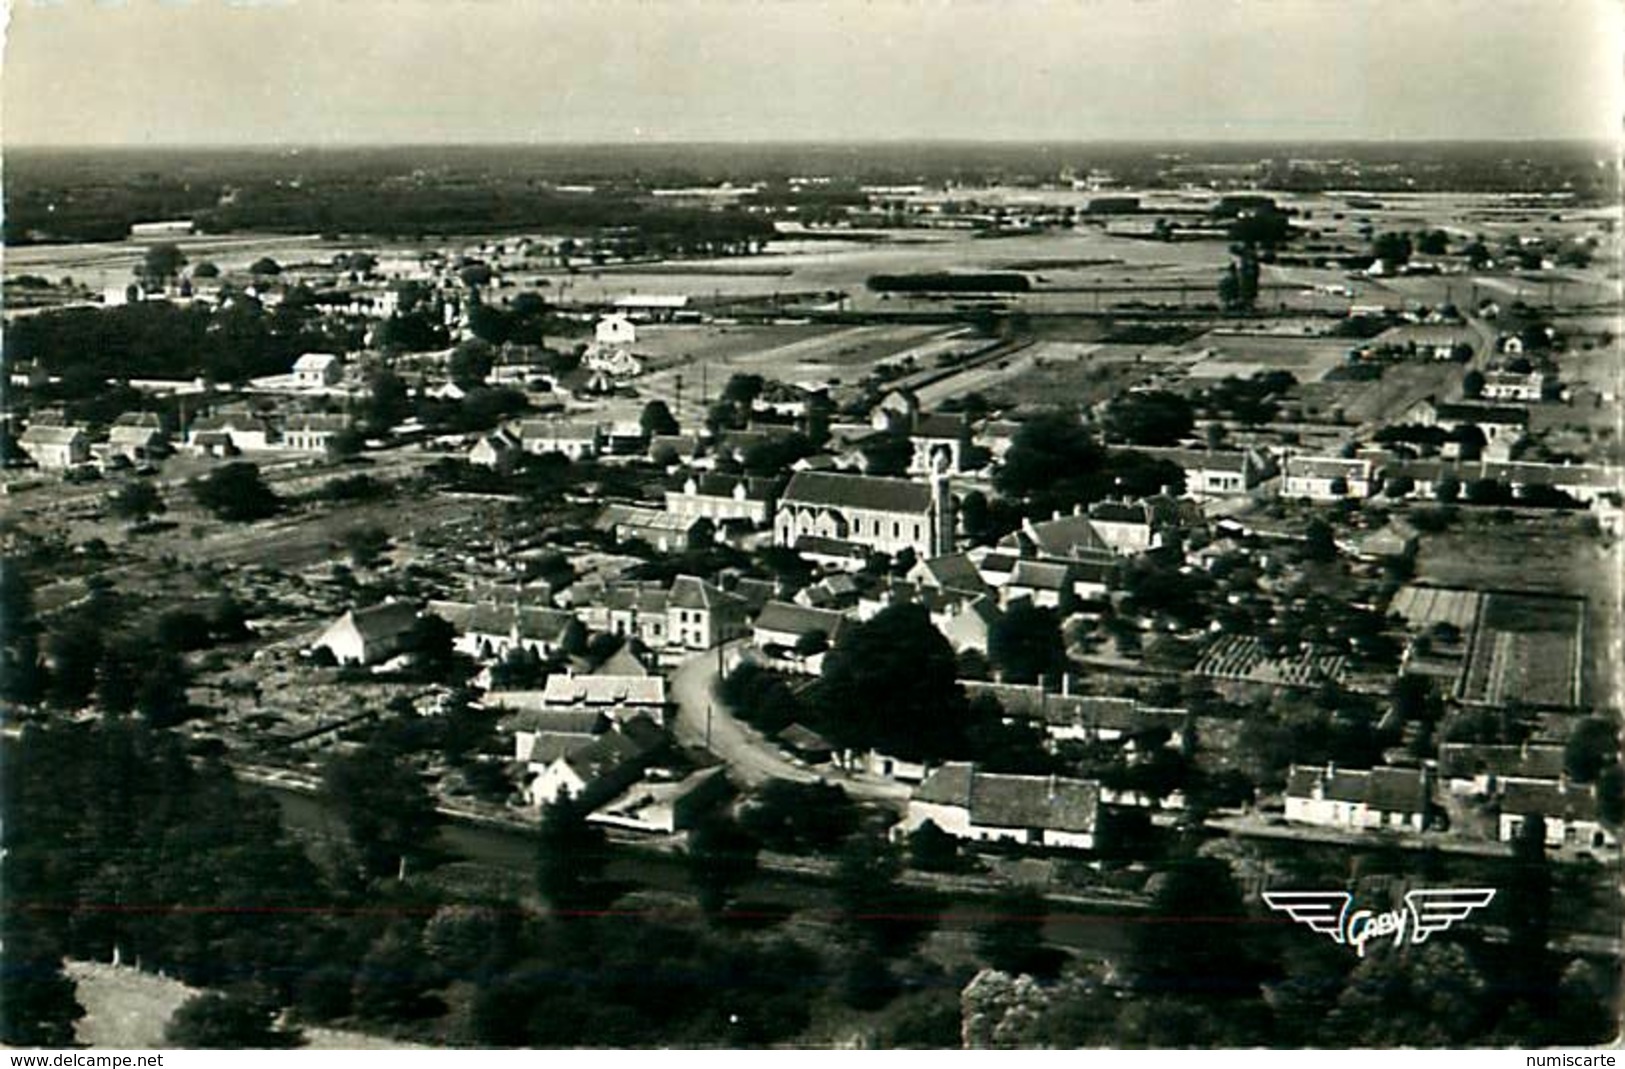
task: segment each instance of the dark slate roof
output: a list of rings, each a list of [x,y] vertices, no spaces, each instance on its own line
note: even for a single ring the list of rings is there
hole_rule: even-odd
[[[735,581],[732,592],[743,600],[748,610],[756,613],[777,594],[776,584],[769,580],[743,577]]]
[[[1590,821],[1597,819],[1597,807],[1595,798],[1589,790],[1571,788],[1566,790],[1556,783],[1513,782],[1506,785],[1501,800],[1501,811],[1505,814],[1530,815],[1535,814],[1567,821],[1583,820]]]
[[[1434,405],[1437,418],[1443,420],[1486,424],[1526,425],[1529,421],[1529,412],[1526,407],[1442,402]]]
[[[774,600],[767,603],[755,619],[755,626],[759,629],[797,634],[805,634],[815,631],[823,632],[833,643],[838,633],[847,626],[847,618],[841,613],[807,607],[788,602]]]
[[[1288,478],[1365,479],[1369,477],[1372,469],[1371,461],[1359,458],[1295,456],[1286,459],[1285,474]]]
[[[921,561],[919,567],[930,579],[931,583],[945,590],[976,594],[988,593],[989,587],[969,557],[963,553],[953,553]]]
[[[792,548],[797,552],[806,556],[863,561],[870,555],[869,547],[856,542],[813,535],[801,535]]]
[[[418,617],[418,606],[408,602],[388,602],[350,612],[356,628],[365,639],[372,641],[399,636],[411,629]]]
[[[609,728],[608,718],[599,710],[589,709],[527,708],[506,718],[505,727],[514,732],[544,732],[548,733],[593,736]]]
[[[1093,832],[1099,807],[1099,786],[1091,781],[1064,779],[1056,777],[979,774],[973,776],[971,786],[970,820],[975,824],[988,827],[1031,828],[1070,832]]]
[[[802,471],[792,477],[781,498],[781,505],[808,505],[818,507],[851,508],[914,514],[928,511],[931,504],[931,489],[927,484],[901,479]]]
[[[285,431],[341,433],[350,427],[350,419],[341,414],[310,413],[290,415],[285,422]]]
[[[1428,800],[1428,789],[1424,773],[1420,770],[1382,767],[1368,771],[1320,768],[1293,766],[1288,777],[1287,794],[1292,797],[1310,798],[1317,784],[1322,784],[1326,800],[1350,803],[1364,803],[1374,809],[1393,812],[1416,813],[1425,811]]]
[[[1009,581],[1009,586],[1060,592],[1070,589],[1071,575],[1068,565],[1026,560],[1018,562]]]
[[[912,801],[966,807],[972,823],[983,826],[1080,832],[1094,831],[1099,805],[1099,786],[1092,781],[1040,776],[1005,775],[978,772],[970,763],[948,763],[933,771],[913,792]]]
[[[711,583],[693,576],[681,575],[675,579],[669,593],[669,606],[682,609],[714,609],[736,604],[742,606],[742,601]]]
[[[944,413],[927,413],[919,415],[914,422],[911,436],[917,438],[949,440],[958,440],[968,433],[968,425],[963,416]]]
[[[1143,504],[1119,501],[1102,501],[1091,505],[1088,511],[1089,519],[1099,521],[1120,524],[1134,524],[1149,525],[1152,518],[1147,507]]]
[[[593,783],[614,773],[629,764],[645,757],[658,747],[663,738],[656,728],[654,737],[635,725],[648,725],[647,721],[639,718],[618,730],[607,732],[586,746],[564,757],[565,763],[586,783]]]
[[[539,765],[546,765],[580,751],[592,745],[596,737],[592,734],[565,732],[539,731],[535,735],[530,749],[525,758],[527,762]]]
[[[807,753],[831,753],[834,748],[829,742],[816,732],[798,723],[793,723],[779,732],[778,739],[798,752]]]
[[[1109,552],[1110,548],[1088,516],[1069,515],[1027,525],[1020,531],[1005,536],[998,545],[1002,548],[1017,550],[1029,547],[1037,554],[1050,557],[1069,558],[1093,552]]]
[[[612,611],[636,611],[640,613],[665,613],[669,603],[668,592],[656,584],[616,583],[603,590],[600,602],[604,607]]]
[[[1498,745],[1463,743],[1444,743],[1440,748],[1440,774],[1446,778],[1469,779],[1484,774],[1506,777],[1558,781],[1564,769],[1564,746],[1556,744]]]
[[[970,802],[972,781],[975,775],[974,766],[968,763],[947,763],[932,772],[913,792],[912,799],[919,802],[960,806],[968,806]]]
[[[686,491],[686,484],[691,477],[696,485],[695,496],[735,499],[736,490],[743,486],[745,500],[768,502],[772,500],[777,489],[778,480],[760,477],[738,476],[720,473],[701,473],[678,477],[669,487],[675,492],[682,493]]]

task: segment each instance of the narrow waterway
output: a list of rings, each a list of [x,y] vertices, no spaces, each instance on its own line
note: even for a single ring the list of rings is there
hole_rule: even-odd
[[[535,865],[535,839],[517,830],[448,822],[441,825],[436,846],[451,860],[470,862],[529,876]],[[1092,956],[1111,954],[1125,949],[1130,924],[1104,910],[1053,906],[1044,931],[1047,943]],[[834,908],[829,886],[815,879],[779,873],[760,873],[736,897],[751,906],[785,911]],[[613,881],[646,889],[687,894],[690,886],[682,859],[624,849],[607,867],[606,876]],[[270,786],[256,786],[269,792],[282,808],[285,825],[297,835],[331,837],[340,833],[337,818],[325,810],[315,796]],[[940,927],[952,930],[976,928],[989,909],[988,900],[965,896],[948,898]]]

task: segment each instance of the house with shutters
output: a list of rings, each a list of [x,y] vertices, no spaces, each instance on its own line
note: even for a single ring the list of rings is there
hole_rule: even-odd
[[[186,444],[193,450],[215,455],[231,451],[262,451],[270,449],[275,439],[273,430],[265,419],[244,413],[228,412],[202,416],[192,421],[186,432]]]
[[[1374,493],[1378,482],[1375,464],[1371,459],[1300,455],[1286,458],[1280,496],[1321,501],[1368,498]]]
[[[596,423],[562,420],[524,420],[519,424],[518,437],[525,452],[532,454],[558,453],[572,460],[588,459],[598,456],[603,449],[604,437],[602,428]]]
[[[297,414],[287,417],[277,447],[284,450],[319,453],[326,455],[336,452],[338,441],[351,427],[350,417],[340,414]]]
[[[1243,496],[1275,475],[1278,469],[1273,459],[1266,453],[1257,449],[1219,450],[1138,447],[1143,453],[1178,464],[1185,475],[1185,493],[1196,499]]]
[[[675,578],[667,599],[667,646],[689,651],[707,650],[744,636],[748,631],[748,608],[744,599],[705,580],[692,576],[683,575]]]
[[[679,483],[665,491],[665,510],[672,515],[694,519],[703,517],[718,523],[728,520],[740,520],[757,527],[765,527],[771,522],[780,482],[774,479],[715,473],[689,473]]]
[[[546,660],[577,650],[585,643],[585,628],[572,612],[548,607],[497,603],[493,601],[470,603],[436,601],[429,604],[429,611],[451,623],[457,633],[455,649],[481,661],[500,660],[515,650],[524,650]]]
[[[1571,784],[1566,781],[1552,782],[1518,781],[1505,783],[1498,800],[1498,836],[1501,842],[1512,842],[1519,836],[1527,822],[1539,816],[1545,824],[1545,842],[1547,847],[1614,851],[1619,845],[1618,833],[1601,819],[1595,793],[1591,788]]]
[[[1437,427],[1447,432],[1453,432],[1465,426],[1476,426],[1483,434],[1486,442],[1515,441],[1524,437],[1528,431],[1530,414],[1526,406],[1464,402],[1442,402],[1431,396],[1418,401],[1406,413],[1399,423],[1430,427]]]

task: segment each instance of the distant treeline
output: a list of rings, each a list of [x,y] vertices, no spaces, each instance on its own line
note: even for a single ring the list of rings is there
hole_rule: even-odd
[[[103,392],[107,379],[190,379],[199,375],[223,384],[287,371],[300,354],[310,351],[346,351],[362,341],[353,330],[326,326],[293,310],[283,309],[268,314],[249,301],[219,311],[154,301],[102,309],[71,309],[19,319],[7,329],[8,358],[17,362],[35,361],[63,381],[54,392],[68,398]]]
[[[749,251],[743,247],[770,239],[775,232],[770,220],[740,211],[657,206],[620,196],[587,194],[569,195],[533,189],[523,185],[384,182],[363,187],[297,189],[268,184],[241,191],[229,202],[197,216],[201,228],[211,231],[248,230],[382,234],[409,236],[496,231],[542,230],[584,235],[609,228],[623,228],[640,236],[650,251],[695,252]]]
[[[25,186],[7,191],[4,231],[7,246],[66,241],[109,241],[127,238],[132,223],[171,218],[191,219],[206,234],[240,231],[370,235],[413,238],[435,235],[539,231],[587,237],[613,230],[617,245],[649,255],[728,255],[757,251],[776,234],[771,219],[734,208],[720,210],[659,205],[623,192],[560,194],[521,181],[426,180],[386,177],[376,181],[294,185],[264,181],[224,190],[156,179],[129,184],[61,185]]]
[[[968,273],[922,272],[903,275],[873,275],[866,281],[870,291],[915,293],[932,292],[965,293],[985,293],[991,292],[1014,293],[1031,291],[1031,283],[1026,275],[1015,273]]]

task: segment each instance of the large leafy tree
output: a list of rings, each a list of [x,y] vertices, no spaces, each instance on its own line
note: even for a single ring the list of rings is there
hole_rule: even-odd
[[[1194,413],[1189,401],[1180,395],[1165,391],[1126,392],[1108,405],[1103,419],[1106,432],[1115,439],[1138,445],[1153,446],[1173,446],[1193,431]]]
[[[1146,994],[1231,1000],[1257,998],[1264,973],[1256,951],[1247,938],[1246,912],[1239,889],[1225,861],[1186,854],[1172,859],[1153,881],[1151,914],[1135,927],[1130,963],[1135,986]]]
[[[275,514],[280,509],[281,501],[266,483],[257,465],[245,462],[232,462],[189,484],[194,497],[199,504],[223,520],[231,522],[244,522],[262,519]]]
[[[588,909],[594,903],[595,885],[608,862],[608,843],[602,829],[587,822],[590,809],[568,794],[562,794],[559,798],[543,805],[537,845],[537,882],[539,892],[556,913]]]
[[[1019,601],[994,623],[989,632],[988,656],[991,663],[1002,670],[1007,681],[1015,683],[1033,683],[1044,677],[1053,682],[1069,667],[1058,615],[1054,609],[1036,607],[1029,601]]]
[[[41,931],[28,923],[28,915],[15,907],[0,911],[0,935],[6,952],[0,964],[0,1041],[11,1047],[70,1047],[75,1041],[75,1022],[86,1012],[76,999],[76,983],[63,972],[62,958]]]
[[[231,994],[205,993],[194,997],[178,1008],[165,1030],[165,1040],[174,1047],[185,1049],[282,1049],[300,1046],[304,1042],[299,1033],[279,1030],[274,1024],[274,1009],[255,999]]]
[[[689,877],[695,888],[702,908],[709,916],[717,916],[740,887],[754,875],[757,869],[759,844],[733,821],[719,817],[701,824],[691,835],[687,854]]]
[[[414,767],[404,759],[376,747],[364,747],[352,753],[331,758],[324,771],[321,790],[326,801],[341,818],[364,871],[374,877],[392,875],[405,870],[411,862],[427,856],[438,818],[432,799]]]
[[[826,657],[815,700],[820,722],[840,745],[863,749],[872,748],[909,760],[935,760],[964,756],[968,702],[956,679],[956,658],[950,643],[932,624],[924,608],[914,604],[893,605],[846,633]]]

